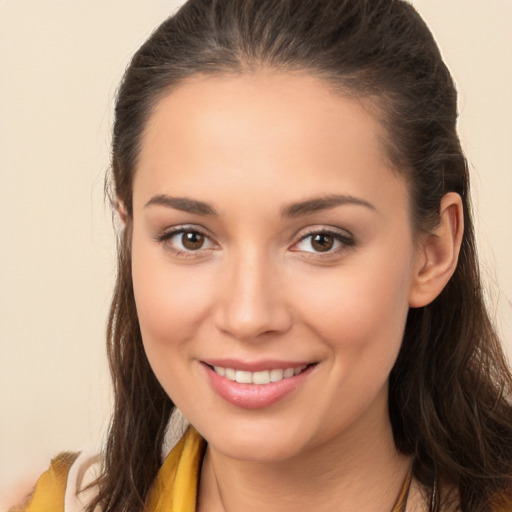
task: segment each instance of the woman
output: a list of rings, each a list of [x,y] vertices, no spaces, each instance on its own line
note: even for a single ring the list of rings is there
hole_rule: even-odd
[[[108,511],[157,510],[229,511],[234,510],[503,511],[512,509],[512,379],[483,303],[470,212],[467,166],[456,133],[456,90],[429,31],[409,3],[395,0],[190,0],[149,38],[132,60],[119,91],[113,142],[112,187],[114,202],[124,225],[119,242],[119,272],[109,321],[108,344],[116,400],[109,437],[100,463],[84,455],[60,457],[42,478],[25,510],[61,507]],[[169,419],[176,405],[192,425],[168,454],[176,422]]]

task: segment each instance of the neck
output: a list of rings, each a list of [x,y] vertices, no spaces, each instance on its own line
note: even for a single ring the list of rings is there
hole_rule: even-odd
[[[286,460],[268,462],[239,460],[227,457],[209,446],[205,455],[200,478],[198,512],[229,512],[241,510],[252,512],[264,510],[271,512],[329,511],[390,512],[400,491],[410,464],[410,458],[399,454],[396,450],[386,408],[384,421],[381,428],[366,429],[359,424],[352,429],[315,446],[306,452]]]

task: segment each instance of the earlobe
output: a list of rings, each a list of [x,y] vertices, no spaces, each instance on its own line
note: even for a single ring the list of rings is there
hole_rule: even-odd
[[[409,299],[409,306],[415,308],[425,306],[434,300],[441,292],[453,274],[456,268],[461,245],[464,226],[462,200],[458,193],[449,192],[441,199],[439,224],[430,232],[423,235],[418,251],[417,265],[414,272],[414,276]]]

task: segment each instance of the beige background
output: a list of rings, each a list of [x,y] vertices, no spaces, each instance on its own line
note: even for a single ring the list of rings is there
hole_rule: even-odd
[[[118,82],[130,56],[156,25],[172,12],[179,2],[170,0],[0,0],[0,431],[0,510],[5,493],[20,476],[43,470],[51,456],[64,449],[79,449],[99,443],[107,422],[109,405],[108,379],[104,357],[104,325],[113,281],[114,249],[110,212],[103,200],[103,174],[108,165],[112,102]],[[507,353],[512,356],[512,32],[512,0],[419,0],[413,1],[434,31],[460,89],[461,135],[472,167],[478,233],[496,317],[507,343]]]

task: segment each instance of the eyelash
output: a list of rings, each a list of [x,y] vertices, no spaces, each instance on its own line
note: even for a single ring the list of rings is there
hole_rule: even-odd
[[[336,242],[340,243],[342,247],[324,252],[310,251],[293,251],[296,252],[302,252],[309,255],[305,257],[326,258],[337,256],[340,252],[344,252],[355,246],[355,241],[351,233],[343,234],[337,231],[327,228],[317,228],[309,231],[301,235],[298,241],[294,243],[292,247],[297,245],[309,238],[318,235],[323,235],[332,236]],[[211,250],[211,248],[194,250],[180,250],[168,243],[174,236],[186,233],[191,233],[198,234],[204,237],[213,244],[210,236],[202,230],[192,226],[178,226],[155,237],[155,240],[159,243],[166,245],[166,249],[180,257],[191,258],[197,257],[201,253],[206,250]]]
[[[341,244],[338,248],[324,252],[310,251],[302,251],[309,255],[306,257],[325,258],[338,256],[340,253],[345,252],[349,249],[355,247],[355,241],[353,236],[347,232],[344,234],[329,228],[319,228],[317,229],[313,229],[301,235],[299,241],[293,245],[297,245],[307,239],[316,235],[327,235],[333,237],[333,239]]]
[[[179,226],[156,236],[156,241],[164,245],[166,249],[180,257],[191,258],[197,257],[201,251],[210,250],[201,248],[196,251],[190,250],[180,250],[168,243],[174,236],[186,233],[192,233],[201,235],[212,243],[210,236],[202,230],[192,226]]]

